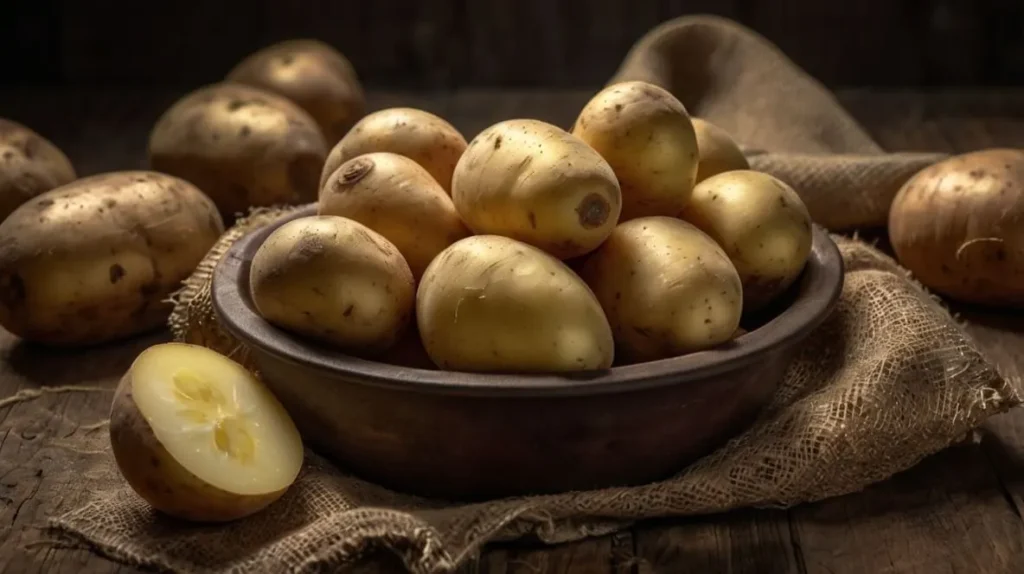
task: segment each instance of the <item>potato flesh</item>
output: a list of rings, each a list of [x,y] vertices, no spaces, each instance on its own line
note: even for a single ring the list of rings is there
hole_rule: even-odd
[[[132,367],[131,382],[135,403],[158,440],[177,463],[205,483],[227,492],[243,495],[259,495],[283,490],[294,481],[301,467],[304,454],[300,436],[291,418],[268,389],[241,366],[223,356],[202,347],[172,344],[153,347],[142,353]]]

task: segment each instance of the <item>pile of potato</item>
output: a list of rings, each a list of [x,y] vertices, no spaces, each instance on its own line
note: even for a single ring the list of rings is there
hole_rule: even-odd
[[[736,337],[744,314],[762,309],[777,299],[803,271],[812,244],[811,217],[795,190],[770,175],[751,170],[739,148],[722,129],[690,117],[682,104],[666,90],[644,82],[624,82],[603,89],[584,106],[570,131],[536,119],[509,119],[488,127],[468,142],[450,123],[426,111],[403,108],[384,109],[362,118],[332,149],[321,173],[316,215],[294,219],[272,232],[253,258],[250,280],[251,297],[259,313],[271,323],[318,343],[379,361],[465,372],[554,373],[590,370],[673,357],[718,346]]]

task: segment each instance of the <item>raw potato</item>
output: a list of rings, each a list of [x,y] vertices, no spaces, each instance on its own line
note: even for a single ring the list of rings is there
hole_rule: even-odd
[[[33,198],[18,208],[0,226],[0,322],[8,331],[27,340],[54,345],[88,345],[133,335],[162,325],[172,309],[167,297],[189,276],[225,229],[213,202],[188,182],[165,174],[131,170],[86,177]]]
[[[260,315],[268,321],[286,330],[341,348],[354,354],[369,355],[389,349],[404,335],[414,313],[415,285],[411,271],[397,248],[378,233],[355,221],[338,216],[310,216],[293,220],[281,226],[268,236],[253,258],[250,274],[250,288],[253,301]]]
[[[132,489],[157,510],[180,519],[207,522],[224,522],[252,515],[279,499],[296,479],[304,458],[303,444],[293,421],[272,393],[239,364],[205,347],[176,343],[153,345],[139,355],[121,381],[111,406],[109,432],[111,447],[120,472]]]
[[[407,157],[387,152],[379,152],[359,156],[345,163],[329,177],[320,193],[318,214],[342,216],[359,222],[379,233],[399,249],[417,280],[437,254],[454,242],[469,235],[450,197],[423,167]]]
[[[453,172],[459,159],[468,145],[464,137],[452,124],[437,116],[419,109],[399,107],[381,110],[370,114],[361,119],[331,150],[323,167],[320,179],[321,189],[329,177],[344,163],[360,155],[375,152],[390,152],[408,157],[424,167],[446,192],[450,192]]]
[[[610,327],[597,299],[584,282],[559,260],[527,244],[503,236],[483,235],[466,238],[452,245],[433,261],[424,275],[417,292],[416,309],[420,335],[429,356],[441,369],[474,372],[508,372],[531,373],[583,371],[610,368],[614,358],[614,344]]]
[[[963,302],[1024,308],[1024,152],[1013,149],[988,149],[956,156],[927,167],[905,183],[895,197],[890,209],[888,230],[891,244],[899,262],[911,271],[916,278],[935,292]]]
[[[699,156],[699,161],[696,181],[698,183],[714,175],[728,171],[737,170],[746,170],[750,168],[749,163],[737,144],[725,130],[701,118],[692,117],[691,120],[696,133]]]
[[[616,354],[621,362],[644,362],[677,356],[714,347],[731,339],[738,329],[743,307],[742,284],[738,273],[723,249],[711,238],[690,223],[670,217],[654,216],[634,219],[619,225],[606,242],[587,259],[580,274],[595,293],[612,327],[617,347]]]
[[[768,174],[750,170],[735,170],[718,174],[697,185],[682,218],[692,223],[709,235],[722,247],[735,266],[743,283],[744,312],[761,309],[773,301],[792,284],[802,271],[809,255],[812,242],[812,220],[802,200],[790,186]]]
[[[71,182],[76,178],[75,170],[66,155],[52,143],[28,127],[13,121],[0,118],[0,222],[19,206],[28,200],[42,193]]]
[[[611,166],[621,187],[622,199],[621,222],[638,217],[659,215],[676,216],[685,207],[694,185],[698,167],[698,151],[695,131],[685,107],[669,91],[640,80],[613,84],[602,90],[586,104],[575,123],[572,133],[598,152]]]
[[[177,101],[158,120],[149,138],[149,158],[152,169],[180,177],[193,183],[213,199],[225,219],[230,220],[254,206],[309,203],[316,201],[320,173],[327,151],[325,140],[313,118],[290,100],[267,91],[245,85],[222,83],[200,88]]]
[[[347,58],[326,43],[311,39],[298,39],[277,43],[255,52],[238,63],[226,76],[226,80],[249,85],[279,94],[295,102],[315,119],[329,144],[338,142],[365,112],[365,96],[355,70]]]
[[[589,253],[608,237],[618,222],[622,206],[622,195],[614,173],[608,163],[595,151],[578,138],[555,126],[538,120],[518,119],[500,122],[482,131],[471,143],[457,165],[453,180],[452,199],[464,222],[476,234],[492,234],[510,237],[535,246],[560,259],[568,259]]]

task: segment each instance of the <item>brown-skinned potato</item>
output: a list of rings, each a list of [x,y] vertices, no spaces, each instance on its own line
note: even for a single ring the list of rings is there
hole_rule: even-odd
[[[77,177],[69,158],[54,144],[25,125],[6,119],[0,118],[0,222],[19,206],[26,201],[42,193],[71,182]]]
[[[265,90],[239,84],[221,83],[202,87],[182,97],[159,118],[150,135],[148,152],[151,169],[180,177],[196,185],[216,203],[224,219],[229,220],[255,206],[310,203],[316,200],[320,173],[327,151],[327,145],[319,128],[312,117],[290,100]]]
[[[265,89],[283,96],[295,102],[315,119],[330,146],[336,143],[365,113],[365,96],[354,67],[339,51],[321,41],[312,39],[297,39],[280,42],[259,50],[240,61],[226,76],[226,80]]]

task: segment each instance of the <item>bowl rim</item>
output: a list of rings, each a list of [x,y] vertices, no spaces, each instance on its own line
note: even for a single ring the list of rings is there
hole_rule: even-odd
[[[790,305],[762,326],[737,338],[727,346],[649,362],[614,367],[605,370],[558,374],[477,373],[423,369],[378,362],[345,354],[305,340],[265,321],[254,309],[248,292],[248,272],[253,255],[269,234],[286,222],[316,214],[315,204],[286,214],[272,222],[246,233],[229,248],[214,269],[211,288],[212,304],[222,329],[249,347],[254,354],[265,353],[304,369],[313,369],[323,376],[374,386],[410,391],[497,397],[541,397],[591,395],[631,391],[703,381],[765,360],[780,349],[794,346],[822,323],[834,309],[844,283],[844,264],[838,248],[825,229],[813,223],[811,252],[798,282],[799,295]]]

